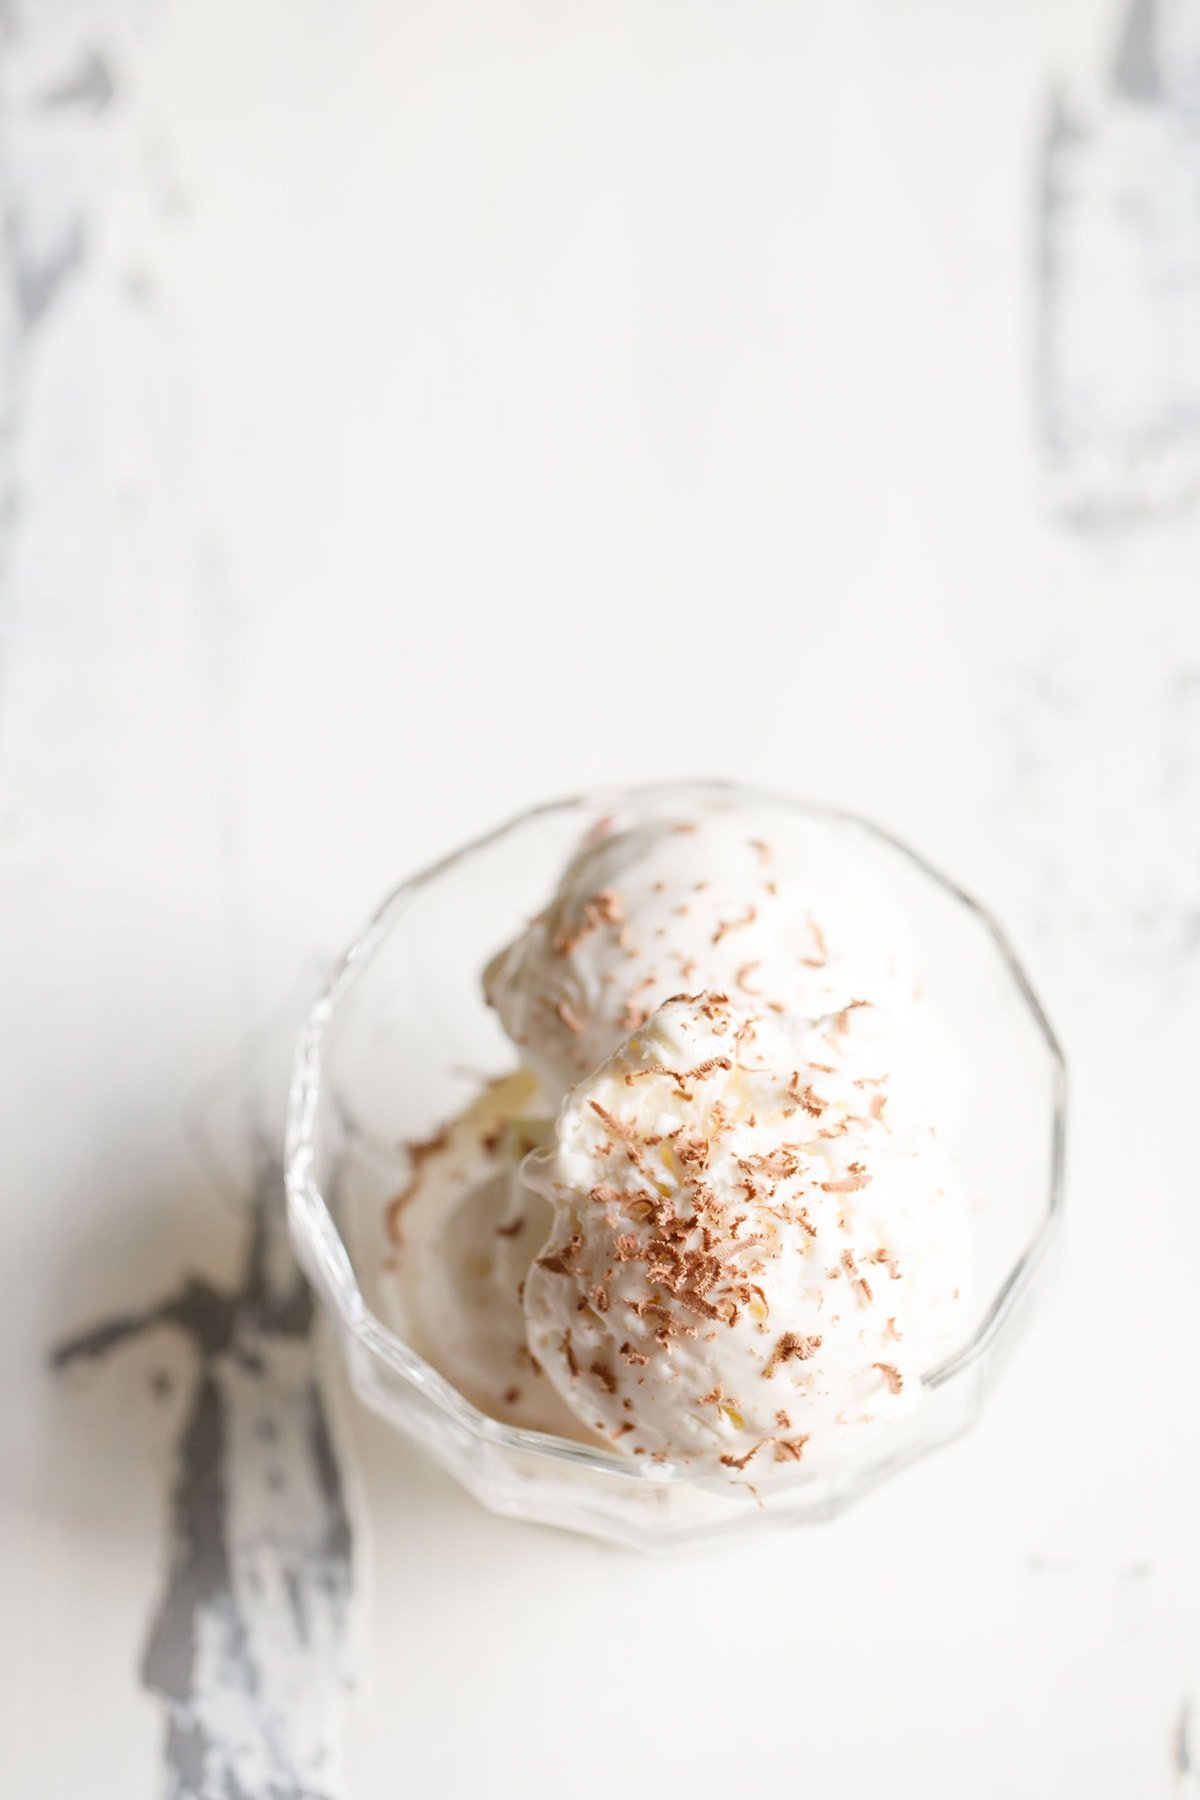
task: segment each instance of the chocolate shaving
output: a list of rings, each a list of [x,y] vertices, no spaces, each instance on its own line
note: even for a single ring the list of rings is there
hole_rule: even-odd
[[[388,1203],[385,1214],[385,1230],[394,1243],[400,1243],[399,1219],[402,1212],[415,1195],[419,1185],[421,1169],[426,1160],[445,1147],[450,1133],[450,1125],[444,1125],[427,1138],[409,1143],[405,1147],[410,1163],[411,1173],[407,1185]]]
[[[733,931],[745,928],[753,924],[757,918],[757,909],[752,903],[748,905],[746,915],[740,919],[719,922],[711,940],[714,946],[718,945],[726,935]]]
[[[817,954],[813,957],[801,958],[803,966],[814,968],[824,967],[828,963],[829,957],[828,946],[823,933],[820,927],[815,920],[809,919],[808,925],[815,941]]]
[[[562,1248],[536,1259],[536,1266],[552,1274],[569,1275],[582,1247],[582,1236],[576,1232]]]
[[[749,975],[762,964],[757,958],[740,966],[735,975],[735,985],[744,993],[752,997],[760,997],[763,990],[750,986],[748,979]]]
[[[706,1166],[710,1147],[708,1140],[697,1134],[681,1132],[674,1139],[675,1154],[683,1168],[690,1174],[700,1171]]]
[[[707,992],[701,995],[680,997],[696,1000],[699,1005],[700,1011],[711,1022],[719,1036],[728,1026],[727,1010],[729,1005],[729,996],[725,993]]]
[[[862,1276],[857,1267],[853,1252],[848,1248],[842,1252],[841,1265],[852,1284],[858,1304],[862,1307],[869,1305],[873,1297],[872,1289],[866,1278]]]
[[[728,1057],[713,1056],[691,1069],[679,1071],[661,1063],[657,1063],[626,1072],[624,1078],[626,1085],[631,1085],[634,1081],[655,1076],[666,1076],[677,1086],[683,1098],[692,1098],[685,1085],[689,1081],[705,1078],[717,1069],[728,1071],[734,1066]]]
[[[772,1151],[738,1160],[739,1167],[747,1171],[754,1171],[774,1180],[788,1179],[796,1174],[801,1164],[796,1152],[790,1145],[781,1145]]]
[[[566,1029],[578,1037],[586,1032],[586,1025],[572,1009],[566,999],[560,999],[556,1004],[554,1009],[557,1016]]]
[[[903,1385],[903,1378],[893,1363],[877,1362],[871,1365],[883,1375],[890,1393],[896,1395],[902,1391]]]
[[[834,1017],[834,1030],[840,1035],[845,1033],[849,1027],[849,1017],[852,1011],[862,1008],[870,1007],[873,1003],[865,999],[853,999]]]
[[[632,1150],[636,1150],[636,1139],[637,1135],[635,1127],[619,1119],[595,1099],[588,1102],[591,1108],[614,1135],[626,1143]]]
[[[818,1118],[827,1108],[827,1103],[815,1094],[810,1083],[801,1088],[799,1071],[793,1071],[786,1091],[811,1117]]]
[[[850,1164],[846,1175],[837,1179],[819,1184],[823,1191],[834,1194],[847,1194],[859,1191],[869,1185],[873,1177],[859,1165]]]
[[[776,1342],[762,1371],[764,1379],[773,1376],[779,1366],[791,1360],[805,1361],[810,1359],[821,1346],[823,1340],[819,1335],[807,1336],[789,1331],[782,1334]]]
[[[722,1465],[739,1470],[743,1470],[764,1446],[765,1443],[771,1441],[764,1439],[740,1457],[735,1456],[731,1453],[723,1454],[719,1460]]]
[[[774,1458],[775,1462],[801,1461],[804,1447],[812,1434],[806,1433],[790,1438],[782,1438],[771,1440],[774,1444]]]
[[[618,1388],[617,1378],[609,1366],[598,1358],[590,1366],[590,1371],[604,1391],[610,1395],[616,1394]]]
[[[598,1207],[618,1205],[622,1202],[623,1196],[619,1190],[609,1185],[599,1184],[591,1189],[588,1196],[590,1202]]]

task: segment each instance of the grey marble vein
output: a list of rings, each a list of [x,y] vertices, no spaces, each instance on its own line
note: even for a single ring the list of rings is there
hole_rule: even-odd
[[[280,1254],[284,1201],[280,1168],[264,1155],[252,1199],[251,1234],[241,1278],[229,1291],[192,1278],[145,1309],[103,1321],[54,1349],[52,1363],[58,1369],[101,1358],[161,1327],[181,1331],[194,1352],[196,1371],[172,1483],[169,1568],[142,1659],[142,1681],[167,1706],[166,1793],[171,1800],[333,1800],[342,1791],[335,1766],[334,1730],[347,1671],[346,1641],[352,1588],[352,1534],[338,1464],[317,1381],[313,1343],[313,1301],[303,1278]]]
[[[78,270],[84,260],[85,228],[82,219],[74,219],[58,241],[40,250],[28,230],[25,209],[19,204],[13,204],[8,211],[5,223],[6,249],[10,268],[18,335],[23,338],[33,334],[61,290]]]
[[[1191,1721],[1191,1709],[1190,1700],[1186,1699],[1181,1704],[1175,1725],[1172,1744],[1172,1761],[1175,1774],[1180,1782],[1185,1781],[1194,1772],[1195,1766],[1190,1745]]]
[[[42,96],[42,104],[47,108],[68,107],[81,107],[92,110],[101,111],[111,104],[115,94],[117,84],[108,60],[94,48],[85,52],[75,69],[45,91]]]
[[[1055,92],[1041,158],[1038,270],[1037,401],[1054,505],[1063,515],[1087,526],[1110,526],[1191,507],[1200,488],[1200,0],[1131,0],[1099,100]]]
[[[1113,68],[1113,91],[1129,100],[1144,103],[1159,103],[1164,95],[1164,87],[1158,62],[1159,0],[1134,0],[1125,19]]]
[[[27,393],[41,334],[60,297],[85,266],[87,246],[87,152],[61,103],[61,95],[85,73],[93,86],[104,61],[94,50],[45,95],[37,90],[38,14],[13,0],[0,15],[0,102],[3,108],[3,133],[0,137],[0,277],[6,303],[0,303],[0,631],[8,632],[15,607],[12,576],[14,537],[24,513],[25,498],[17,465]],[[42,173],[46,143],[59,147],[64,132],[80,154],[57,157],[59,179],[52,195]]]

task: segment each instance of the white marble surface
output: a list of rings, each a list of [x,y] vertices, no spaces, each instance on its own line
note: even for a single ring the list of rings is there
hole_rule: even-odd
[[[0,999],[5,1035],[0,1187],[4,1399],[0,1414],[0,1791],[16,1800],[425,1795],[543,1797],[776,1791],[896,1800],[1155,1800],[1200,1791],[1200,1412],[1195,1401],[1200,1224],[1193,1145],[1200,991],[1200,458],[1194,324],[1200,313],[1200,22],[1194,2],[811,0],[500,0],[9,0],[0,59],[0,410]],[[1075,1104],[1064,1275],[976,1433],[819,1532],[658,1564],[489,1517],[327,1381],[342,1492],[310,1384],[308,1324],[272,1233],[279,1057],[320,965],[394,879],[524,802],[583,783],[719,771],[848,803],[881,818],[994,903],[1026,956],[1071,1056]]]

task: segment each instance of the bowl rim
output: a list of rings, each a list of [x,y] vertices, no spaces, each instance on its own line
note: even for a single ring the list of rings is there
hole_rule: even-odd
[[[854,810],[759,789],[729,779],[696,778],[584,790],[523,809],[394,886],[334,964],[304,1022],[293,1059],[287,1106],[285,1173],[291,1234],[313,1251],[313,1284],[353,1338],[404,1382],[433,1402],[459,1427],[478,1441],[591,1469],[614,1480],[649,1486],[712,1486],[677,1463],[633,1462],[610,1449],[499,1421],[479,1409],[378,1317],[367,1303],[330,1203],[314,1179],[314,1127],[322,1090],[324,1043],[335,1009],[365,971],[414,895],[449,869],[538,818],[574,810],[602,813],[618,801],[646,803],[676,795],[735,795],[852,827],[894,850],[975,917],[989,935],[1045,1044],[1053,1076],[1048,1190],[1038,1227],[1001,1283],[970,1339],[923,1377],[925,1387],[939,1389],[987,1356],[1016,1312],[1056,1238],[1063,1210],[1067,1103],[1067,1064],[1061,1045],[1006,933],[984,905],[896,834]]]

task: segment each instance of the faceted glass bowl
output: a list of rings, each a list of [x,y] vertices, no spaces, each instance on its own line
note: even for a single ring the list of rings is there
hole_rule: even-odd
[[[287,1177],[292,1237],[299,1259],[332,1318],[353,1386],[366,1403],[418,1442],[487,1507],[498,1513],[581,1531],[623,1545],[652,1549],[829,1518],[874,1483],[970,1425],[1020,1321],[1053,1237],[1061,1205],[1065,1087],[1063,1056],[1029,984],[998,926],[980,906],[889,834],[861,819],[816,806],[785,802],[847,840],[900,908],[913,934],[927,996],[947,1021],[966,1066],[966,1084],[949,1142],[970,1207],[974,1293],[959,1345],[923,1378],[921,1405],[838,1476],[762,1484],[760,1504],[746,1487],[697,1480],[679,1466],[623,1458],[618,1452],[507,1425],[484,1415],[407,1344],[387,1268],[386,1207],[412,1171],[409,1150],[463,1110],[486,1080],[516,1067],[516,1053],[483,998],[479,976],[486,961],[545,903],[577,841],[596,819],[620,807],[683,809],[734,790],[707,782],[571,798],[530,811],[398,887],[339,964],[307,1021],[296,1057],[289,1105]]]

